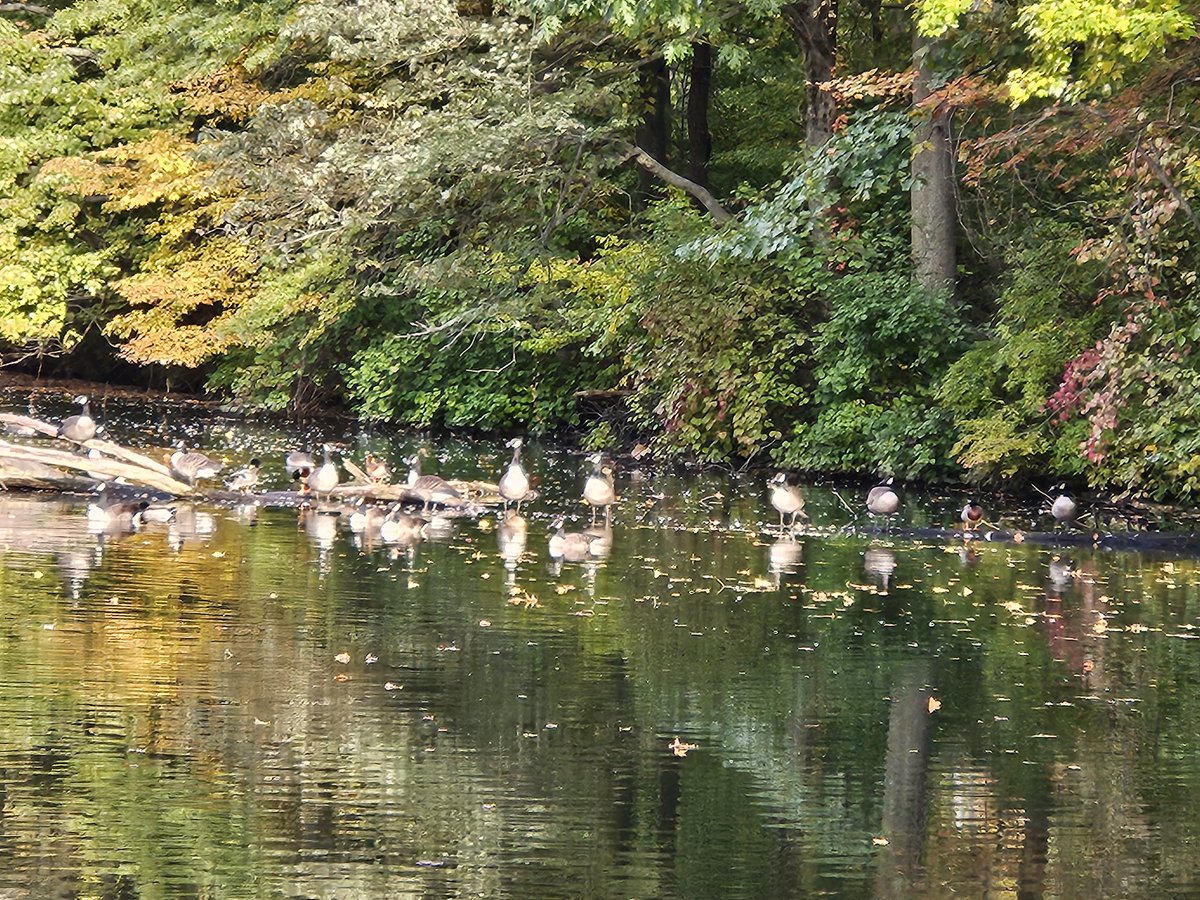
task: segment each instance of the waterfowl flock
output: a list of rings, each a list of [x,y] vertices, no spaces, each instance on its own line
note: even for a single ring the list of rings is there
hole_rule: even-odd
[[[386,544],[410,544],[447,528],[447,508],[459,513],[468,502],[461,484],[435,474],[423,473],[421,452],[407,457],[406,507],[402,502],[376,503],[364,496],[338,503],[343,476],[334,457],[334,445],[325,443],[320,461],[309,451],[298,449],[283,454],[283,470],[315,515],[334,518],[322,525],[326,530],[342,516],[355,535],[376,536]],[[566,514],[553,517],[547,547],[552,560],[575,562],[603,557],[612,546],[613,508],[619,504],[613,463],[598,452],[586,458],[590,468],[583,480],[580,499],[590,510],[590,526],[578,531],[568,530]],[[539,495],[521,457],[525,441],[518,435],[503,445],[513,453],[493,488],[504,508],[497,521],[497,537],[506,560],[519,558],[528,540],[528,525],[521,508]],[[95,500],[86,507],[89,521],[116,528],[169,518],[171,505],[129,496],[106,477]],[[803,489],[790,483],[786,472],[777,472],[767,483],[767,498],[777,514],[779,533],[794,540],[799,520],[808,520]],[[220,477],[227,469],[223,462],[180,441],[164,457],[173,476],[190,485]],[[869,489],[858,511],[888,529],[902,507],[901,493],[890,476]],[[80,411],[61,420],[56,435],[80,445],[92,440],[102,428],[92,416],[87,395],[73,398]],[[361,468],[343,458],[342,463],[360,486],[395,487],[390,466],[384,458],[368,452]],[[224,488],[252,504],[263,473],[263,461],[256,457],[223,479]],[[1068,526],[1079,517],[1079,504],[1062,483],[1046,495],[1049,515],[1060,529]],[[964,537],[987,524],[984,507],[974,495],[964,503],[958,517]],[[842,499],[850,512],[857,512]]]

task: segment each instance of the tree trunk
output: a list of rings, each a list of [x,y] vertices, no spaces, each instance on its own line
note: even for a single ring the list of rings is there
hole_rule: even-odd
[[[709,126],[708,113],[711,90],[713,51],[711,44],[704,42],[695,42],[693,48],[687,104],[688,143],[689,149],[688,176],[691,181],[704,187],[708,187],[708,170],[712,149],[712,140]]]
[[[912,159],[913,183],[910,196],[912,223],[912,254],[916,279],[927,291],[953,295],[956,276],[956,218],[953,165],[953,149],[949,108],[940,104],[921,111],[914,133],[914,151]],[[914,27],[914,58],[917,72],[913,89],[914,106],[918,107],[930,95],[931,59],[937,48],[936,42],[923,36]]]
[[[669,115],[670,105],[670,77],[667,63],[660,57],[642,63],[639,73],[640,94],[643,104],[643,116],[636,135],[636,145],[662,165],[668,166]],[[643,201],[658,196],[657,180],[650,172],[643,170],[640,175],[640,194]]]
[[[821,146],[832,136],[837,109],[832,93],[818,86],[832,79],[836,56],[837,16],[837,0],[803,0],[783,6],[783,13],[804,53],[806,85],[806,144],[813,148]]]

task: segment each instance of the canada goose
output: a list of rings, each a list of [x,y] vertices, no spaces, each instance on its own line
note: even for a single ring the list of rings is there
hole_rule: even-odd
[[[247,494],[257,486],[259,480],[261,461],[257,458],[252,458],[247,466],[235,471],[226,482],[227,489]]]
[[[419,517],[400,513],[400,506],[395,506],[380,524],[380,537],[384,542],[396,544],[414,544],[422,538],[425,524]]]
[[[90,413],[88,396],[80,395],[74,398],[73,402],[81,405],[81,412],[63,420],[58,430],[58,436],[80,443],[93,439],[97,430],[96,424]]]
[[[187,451],[185,444],[181,441],[176,445],[178,449],[170,456],[170,467],[172,471],[190,484],[194,486],[198,479],[216,477],[224,467],[224,464],[214,460],[204,454],[197,451]]]
[[[611,467],[603,464],[602,454],[596,453],[589,458],[593,465],[593,471],[587,478],[584,485],[583,498],[592,508],[592,523],[595,524],[597,511],[602,506],[605,510],[606,522],[611,520],[611,507],[616,501],[613,479],[613,471]]]
[[[351,531],[356,534],[378,531],[388,515],[386,511],[378,506],[366,504],[360,497],[356,510],[349,517],[349,526]]]
[[[558,515],[550,525],[554,533],[549,537],[548,549],[549,555],[554,559],[576,562],[583,561],[589,557],[592,540],[588,535],[576,532],[566,532],[564,518]]]
[[[301,482],[301,490],[305,488],[304,480],[317,467],[313,454],[306,451],[294,450],[285,455],[285,470],[290,480]]]
[[[960,517],[964,533],[973,530],[983,521],[984,515],[984,510],[981,504],[974,498],[970,498],[961,510]]]
[[[440,503],[444,505],[449,501],[461,499],[460,493],[444,479],[435,475],[420,475],[420,454],[415,454],[404,461],[410,466],[407,484],[411,492],[419,497],[426,509],[432,503]]]
[[[773,506],[779,513],[780,521],[780,532],[784,530],[784,515],[790,516],[789,526],[794,530],[797,514],[806,516],[803,496],[799,487],[788,485],[785,473],[779,472],[769,481],[770,489],[770,499]]]
[[[1050,511],[1057,524],[1061,525],[1071,522],[1076,518],[1078,511],[1078,505],[1072,494],[1066,489],[1065,484],[1059,484],[1054,489],[1054,493]]]
[[[500,494],[504,500],[506,510],[510,502],[514,502],[519,513],[521,504],[530,494],[530,481],[520,461],[521,449],[523,445],[523,438],[516,437],[507,442],[506,446],[513,449],[512,459],[507,469],[501,477],[498,485]]]
[[[900,506],[900,498],[893,485],[894,478],[889,477],[878,485],[872,488],[868,493],[866,501],[867,510],[872,517],[877,517],[881,516],[890,521],[890,517],[896,513]]]
[[[390,467],[386,461],[381,458],[376,456],[371,453],[367,453],[364,462],[364,470],[369,480],[374,483],[384,483],[390,481],[391,475]]]
[[[323,462],[307,476],[306,483],[308,488],[318,495],[324,494],[328,496],[337,486],[340,479],[337,465],[331,460],[331,448],[330,444],[325,444]]]

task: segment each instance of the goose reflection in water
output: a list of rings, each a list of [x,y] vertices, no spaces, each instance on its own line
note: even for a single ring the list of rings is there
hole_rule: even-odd
[[[515,584],[516,570],[527,548],[528,534],[528,520],[518,512],[509,510],[499,523],[496,531],[498,548],[506,571],[506,580],[509,585]]]
[[[80,548],[64,549],[56,552],[55,557],[63,585],[73,600],[79,600],[82,594],[82,590],[91,574],[103,561],[104,543],[99,539],[93,546],[87,549]]]
[[[874,546],[868,548],[864,554],[864,571],[873,578],[881,591],[887,593],[890,589],[890,584],[897,565],[895,554],[890,548]]]
[[[168,524],[167,533],[168,544],[173,551],[178,552],[188,546],[195,546],[205,544],[216,531],[216,521],[213,515],[205,511],[199,510],[191,503],[181,503],[176,505],[173,520]]]
[[[775,588],[782,587],[783,576],[798,574],[804,567],[804,544],[789,534],[780,538],[770,545],[768,551],[768,570]]]

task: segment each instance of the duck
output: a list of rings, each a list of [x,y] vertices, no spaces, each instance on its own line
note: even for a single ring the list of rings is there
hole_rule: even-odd
[[[960,516],[964,533],[975,529],[984,520],[984,510],[982,506],[976,498],[969,498],[961,511]]]
[[[300,482],[303,490],[304,480],[316,467],[316,462],[311,452],[299,450],[294,450],[287,453],[285,457],[285,471],[291,480]]]
[[[246,494],[251,491],[258,485],[260,472],[261,461],[257,458],[251,458],[248,465],[234,472],[226,482],[227,489]]]
[[[548,550],[550,557],[554,559],[574,562],[583,561],[589,557],[593,538],[586,534],[577,532],[565,532],[565,518],[560,515],[552,521],[551,528],[554,533],[549,538]]]
[[[106,528],[114,528],[131,531],[141,524],[143,513],[150,505],[146,499],[123,499],[110,495],[102,488],[95,502],[89,503],[86,509],[88,522]]]
[[[176,445],[177,449],[170,457],[170,467],[172,471],[190,484],[194,486],[198,479],[216,477],[224,467],[223,464],[198,451],[187,451],[185,444],[181,441]]]
[[[444,505],[449,501],[462,499],[460,493],[447,481],[439,476],[433,475],[420,475],[420,454],[415,454],[404,460],[410,468],[407,483],[410,491],[420,497],[426,509],[432,503],[440,503]]]
[[[604,507],[606,522],[611,521],[611,507],[616,501],[612,467],[604,464],[602,455],[597,453],[588,458],[593,463],[593,471],[586,479],[583,492],[583,500],[592,507],[592,524],[595,524],[598,509]]]
[[[73,402],[82,406],[79,414],[68,417],[61,422],[58,431],[58,435],[74,442],[82,443],[95,438],[97,426],[95,421],[90,414],[89,399],[86,395],[80,395],[73,398]]]
[[[364,462],[364,471],[370,481],[377,484],[385,483],[390,481],[391,475],[390,467],[387,462],[371,453],[367,453]]]
[[[410,544],[415,543],[423,537],[425,524],[423,520],[418,517],[401,513],[400,507],[396,506],[389,512],[380,525],[380,537],[384,542],[396,544]]]
[[[893,485],[894,479],[889,477],[869,490],[866,501],[867,510],[872,517],[882,516],[888,519],[897,512],[900,506],[900,497]]]
[[[779,514],[780,520],[780,532],[784,530],[784,515],[790,516],[789,526],[794,530],[796,517],[800,515],[806,517],[804,499],[799,487],[788,485],[786,473],[778,472],[769,482],[771,503]]]
[[[498,484],[499,492],[504,501],[504,507],[506,511],[510,502],[515,503],[518,514],[521,503],[528,498],[530,491],[530,481],[520,461],[520,455],[524,440],[520,437],[515,437],[504,445],[513,450],[512,459],[508,467],[500,479]]]
[[[340,479],[338,469],[331,457],[331,445],[325,444],[323,448],[324,452],[323,461],[321,465],[310,472],[305,481],[307,487],[317,495],[324,494],[328,496],[337,486]]]
[[[1078,505],[1074,497],[1066,488],[1065,484],[1059,484],[1053,489],[1055,493],[1052,500],[1050,512],[1058,525],[1062,525],[1074,521],[1078,513]]]

